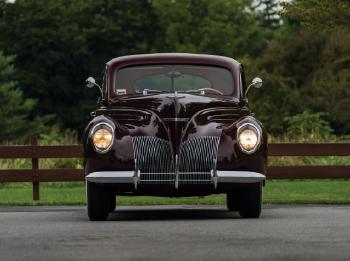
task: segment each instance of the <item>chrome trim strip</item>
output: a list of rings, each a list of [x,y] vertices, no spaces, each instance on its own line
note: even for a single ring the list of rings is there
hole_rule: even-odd
[[[117,109],[108,109],[104,108],[106,109],[100,109],[96,111],[106,112],[107,111],[118,112],[122,111],[123,112],[139,112],[147,115],[151,115],[151,113],[147,111],[136,109],[132,108],[134,109],[121,108]]]
[[[191,119],[189,118],[163,118],[162,120],[166,122],[187,122]]]
[[[127,183],[134,184],[135,180],[135,171],[102,171],[100,172],[95,172],[91,173],[85,177],[86,181],[98,183]],[[257,172],[245,171],[217,171],[217,183],[250,183],[261,182],[266,179],[265,175]],[[197,180],[198,182],[202,182],[201,180]],[[179,175],[183,174],[180,171]],[[187,180],[181,180],[184,181],[189,181]],[[167,181],[166,179],[162,181]],[[149,180],[145,180],[146,182]]]
[[[176,155],[175,158],[175,189],[178,189],[179,180],[178,165],[178,155]]]
[[[245,171],[217,171],[218,184],[219,183],[252,183],[264,181],[266,178],[266,176],[262,174],[257,172]]]
[[[88,175],[85,177],[86,181],[98,183],[129,183],[134,184],[134,171],[102,171],[100,172],[93,172]]]

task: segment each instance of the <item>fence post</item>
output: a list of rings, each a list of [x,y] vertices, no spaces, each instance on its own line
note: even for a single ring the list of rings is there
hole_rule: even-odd
[[[38,157],[36,151],[36,150],[34,147],[32,154],[33,152],[32,163],[32,184],[33,200],[35,201],[40,200],[40,193],[38,169],[39,169],[39,162]],[[38,142],[37,137],[33,137],[31,140],[31,145],[33,146],[37,146],[38,144]]]

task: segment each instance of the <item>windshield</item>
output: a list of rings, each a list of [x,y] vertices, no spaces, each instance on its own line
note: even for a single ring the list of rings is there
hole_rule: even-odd
[[[166,92],[184,92],[202,95],[235,95],[234,90],[235,90],[231,72],[227,69],[220,67],[213,66],[181,65],[142,65],[122,68],[115,73],[115,82],[115,95],[140,94],[145,95]]]

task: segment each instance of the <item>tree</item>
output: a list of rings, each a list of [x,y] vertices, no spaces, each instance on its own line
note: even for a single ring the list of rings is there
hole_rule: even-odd
[[[311,80],[305,88],[305,96],[309,98],[308,100],[310,107],[313,111],[322,111],[327,112],[327,120],[331,123],[333,128],[340,134],[350,134],[350,49],[350,33],[338,32],[333,32],[328,35],[327,40],[320,54],[320,62],[313,74]]]
[[[256,113],[259,119],[261,119],[269,131],[275,134],[280,134],[284,132],[286,127],[284,118],[295,114],[302,113],[306,108],[310,108],[309,99],[305,92],[305,87],[312,77],[314,71],[318,66],[319,61],[318,56],[324,45],[324,39],[317,35],[298,30],[291,32],[287,39],[280,41],[274,39],[270,41],[263,55],[255,59],[248,59],[244,62],[247,66],[247,79],[249,80],[256,76],[261,76],[264,82],[263,89],[256,91],[252,91],[250,95],[251,107]]]
[[[253,2],[253,4],[252,8],[257,12],[262,14],[261,25],[262,27],[269,28],[275,28],[281,25],[281,18],[279,14],[280,10],[281,12],[281,7],[279,1],[275,0],[258,0]]]
[[[288,16],[298,20],[303,25],[309,28],[315,29],[316,31],[341,30],[349,30],[350,12],[350,0],[298,0],[290,3],[286,3],[282,4],[284,8],[285,12],[284,13]]]
[[[333,8],[328,0],[313,0],[314,5],[309,5],[309,1],[300,0],[287,5],[284,14],[284,22],[282,27],[278,30],[261,57],[248,60],[248,78],[256,74],[263,75],[265,84],[262,91],[252,93],[253,107],[266,125],[269,130],[276,134],[282,133],[287,129],[283,118],[309,111],[313,113],[325,112],[324,117],[330,124],[337,134],[347,134],[350,130],[350,91],[349,87],[350,77],[350,31],[344,27],[350,5],[342,11],[337,5],[338,12],[343,13],[337,15],[338,19],[327,21],[324,27],[318,17],[324,17],[334,11],[328,10]],[[312,25],[303,21],[314,21]],[[347,23],[350,24],[350,17]]]
[[[322,48],[315,48],[319,50],[315,56],[317,62],[309,80],[304,88],[304,96],[308,98],[308,102],[310,109],[316,112],[321,111],[327,112],[328,120],[337,133],[345,134],[350,132],[350,91],[349,87],[350,79],[350,2],[347,0],[299,0],[294,3],[284,4],[286,17],[298,20],[309,34],[319,35],[324,39]]]
[[[85,79],[92,74],[101,83],[101,71],[109,59],[123,55],[154,52],[186,52],[218,54],[239,58],[246,55],[257,56],[263,49],[266,43],[264,30],[257,25],[257,15],[249,9],[253,0],[241,0],[237,1],[227,0],[179,0],[175,1],[159,0],[77,0],[73,1],[63,0],[17,0],[13,3],[8,3],[4,0],[0,0],[0,47],[9,55],[15,55],[15,63],[17,79],[25,97],[31,97],[38,100],[33,113],[37,115],[55,114],[64,127],[81,130],[89,119],[89,112],[94,109],[98,92],[88,91],[83,88]]]
[[[93,75],[101,82],[101,75],[107,61],[112,58],[123,55],[147,52],[154,41],[155,19],[149,1],[145,0],[136,1],[128,0],[78,0],[74,1],[64,0],[17,0],[13,3],[7,3],[3,0],[0,0],[0,29],[1,33],[0,46],[7,54],[15,55],[14,62],[17,73],[17,79],[25,97],[31,97],[39,100],[33,114],[38,115],[55,114],[58,120],[65,127],[82,130],[89,119],[89,112],[95,108],[98,93],[85,90],[84,85],[85,80],[89,75]]]
[[[161,28],[158,34],[156,48],[158,51],[173,52],[188,52],[224,55],[236,58],[242,57],[246,55],[258,55],[263,48],[265,43],[265,38],[264,31],[256,25],[256,14],[249,10],[252,0],[242,0],[238,1],[224,0],[180,0],[174,1],[154,0],[152,3],[159,21]]]
[[[0,53],[0,126],[0,139],[1,143],[6,143],[7,141],[11,141],[20,137],[24,138],[30,136],[32,124],[29,120],[30,113],[35,104],[34,99],[24,99],[22,91],[18,88],[17,84],[14,80],[15,72],[12,64],[14,57],[5,57],[1,51]]]

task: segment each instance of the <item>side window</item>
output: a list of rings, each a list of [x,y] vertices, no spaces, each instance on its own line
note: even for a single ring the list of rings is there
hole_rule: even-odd
[[[104,73],[103,80],[103,87],[106,88],[107,88],[107,68]]]
[[[246,90],[246,85],[245,76],[244,72],[243,65],[241,65],[240,72],[240,77],[239,81],[241,82],[239,82],[240,88],[240,96],[243,97],[244,97],[244,94]]]
[[[102,86],[102,90],[105,94],[107,91],[107,66],[104,71],[102,73],[102,80],[101,84],[102,82],[101,88]]]
[[[242,73],[241,71],[239,79],[240,93],[241,98],[243,95],[243,82],[242,77]]]

